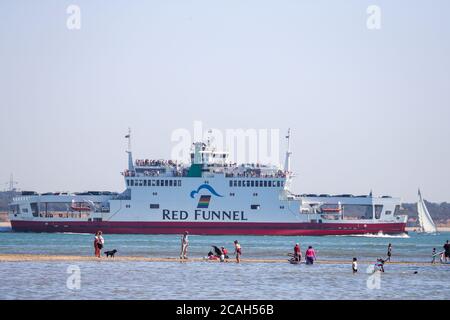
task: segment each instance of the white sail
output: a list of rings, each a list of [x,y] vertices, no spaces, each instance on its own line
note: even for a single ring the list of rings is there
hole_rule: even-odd
[[[417,205],[418,215],[420,227],[422,232],[429,233],[435,233],[437,230],[435,224],[432,219],[428,211],[424,201],[421,194],[419,189],[418,196],[418,200]]]

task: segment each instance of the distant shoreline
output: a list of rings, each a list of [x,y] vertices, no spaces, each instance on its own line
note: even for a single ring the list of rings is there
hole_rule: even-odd
[[[11,229],[11,225],[9,221],[7,222],[0,222],[0,230],[5,229]]]

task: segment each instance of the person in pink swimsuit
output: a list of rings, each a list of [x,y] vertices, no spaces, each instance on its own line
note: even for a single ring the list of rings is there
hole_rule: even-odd
[[[316,256],[315,251],[312,247],[313,246],[309,246],[305,253],[306,259],[306,264],[311,265],[313,264],[314,260],[316,260]]]

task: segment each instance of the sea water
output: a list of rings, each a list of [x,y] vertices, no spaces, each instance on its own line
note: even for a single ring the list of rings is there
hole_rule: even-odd
[[[107,264],[103,261],[59,262],[54,261],[0,262],[0,299],[450,299],[450,265],[430,264],[432,248],[440,252],[444,243],[450,237],[450,233],[442,233],[435,235],[426,235],[411,233],[407,236],[337,236],[315,237],[233,236],[190,236],[189,257],[197,258],[206,256],[212,245],[224,246],[233,252],[233,241],[237,239],[242,244],[243,258],[286,260],[286,263],[217,263],[195,262],[185,263],[169,262],[121,261]],[[93,235],[83,234],[53,234],[0,232],[0,254],[36,254],[93,256]],[[105,235],[105,250],[118,249],[118,256],[166,257],[178,258],[180,246],[180,235]],[[292,265],[287,262],[287,253],[292,251],[296,242],[300,243],[303,253],[310,244],[315,248],[319,259],[344,261],[349,263],[302,265]],[[393,261],[418,262],[422,264],[386,264],[384,274],[367,273],[371,268],[377,257],[385,258],[389,242],[393,248]],[[351,274],[351,259],[356,256],[360,262],[358,274]],[[76,286],[70,281],[74,274],[75,269],[79,280]]]

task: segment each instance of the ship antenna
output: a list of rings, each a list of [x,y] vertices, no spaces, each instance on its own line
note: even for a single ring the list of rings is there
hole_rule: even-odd
[[[127,152],[131,152],[131,129],[129,126],[128,130],[128,134],[124,137],[128,140],[128,147]]]
[[[128,169],[129,171],[133,171],[134,169],[132,157],[131,144],[131,129],[129,126],[128,130],[128,134],[124,137],[128,140],[128,148],[126,152],[128,153]]]
[[[287,148],[285,162],[285,168],[284,168],[286,173],[289,174],[291,170],[290,165],[290,158],[292,153],[290,150],[290,129],[289,127],[288,132],[286,137],[287,141]]]
[[[208,131],[207,144],[207,146],[210,147],[211,139],[212,131],[210,128]]]
[[[8,189],[7,191],[11,192],[16,191],[16,188],[14,186],[18,184],[18,182],[14,180],[13,175],[11,172],[10,177],[10,181],[5,184],[8,185]]]

